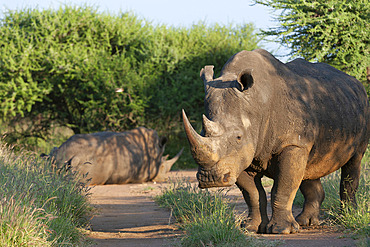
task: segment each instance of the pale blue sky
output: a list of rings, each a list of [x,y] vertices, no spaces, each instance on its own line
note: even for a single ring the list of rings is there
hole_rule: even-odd
[[[183,26],[188,27],[201,21],[203,21],[207,24],[219,23],[224,25],[233,24],[242,24],[251,22],[255,24],[256,28],[261,29],[279,25],[275,21],[274,23],[272,10],[264,6],[258,5],[253,6],[251,0],[184,0],[179,1],[175,0],[66,0],[0,0],[1,13],[6,9],[14,10],[26,7],[51,8],[57,8],[61,5],[66,4],[79,5],[88,4],[96,7],[100,10],[115,14],[119,12],[131,11],[139,17],[150,21],[154,24],[163,24],[175,26]],[[283,55],[288,53],[287,49],[273,43],[264,43],[264,47],[275,55]],[[277,57],[285,62],[287,58]]]

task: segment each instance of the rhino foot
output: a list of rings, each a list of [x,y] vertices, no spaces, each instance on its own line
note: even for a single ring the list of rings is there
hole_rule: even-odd
[[[297,221],[299,225],[303,226],[307,226],[314,225],[312,226],[319,225],[319,219],[318,214],[310,214],[303,212],[296,217],[296,221]]]
[[[266,228],[267,222],[265,223],[258,222],[251,220],[243,220],[241,223],[240,227],[245,229],[249,232],[262,233],[266,233]]]
[[[299,225],[295,220],[293,217],[273,217],[269,223],[267,224],[266,229],[267,233],[278,234],[286,234],[295,233],[299,232]]]

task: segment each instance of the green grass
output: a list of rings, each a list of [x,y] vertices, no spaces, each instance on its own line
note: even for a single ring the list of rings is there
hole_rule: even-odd
[[[4,145],[0,145],[0,193],[2,196],[0,203],[0,246],[55,246],[66,245],[75,246],[84,245],[84,236],[81,229],[89,225],[89,219],[93,211],[87,200],[88,191],[85,186],[78,182],[76,178],[72,174],[62,173],[57,173],[53,171],[51,165],[37,157],[31,153],[21,152],[16,153]]]
[[[360,180],[358,190],[356,194],[357,204],[355,208],[350,205],[344,205],[342,208],[339,196],[340,174],[340,170],[337,171],[321,179],[325,194],[325,199],[321,207],[321,211],[325,220],[330,224],[340,226],[348,230],[348,231],[353,237],[363,239],[363,241],[370,241],[365,239],[370,237],[370,178],[369,174],[370,170],[370,150],[368,149],[363,158]],[[303,207],[304,198],[299,190],[293,203]]]
[[[22,200],[16,200],[12,197],[3,197],[0,203],[0,245],[3,246],[52,246],[54,241],[48,241],[47,237],[48,235],[48,230],[43,221],[50,219],[42,208],[33,208],[22,205]]]
[[[201,190],[183,181],[172,182],[170,187],[163,190],[162,194],[156,197],[155,200],[159,205],[170,209],[175,219],[180,223],[180,228],[186,233],[181,239],[179,245],[188,247],[197,246],[275,246],[279,243],[258,239],[240,228],[241,217],[235,214],[234,210],[227,201],[223,197],[223,190],[212,193],[207,190]]]

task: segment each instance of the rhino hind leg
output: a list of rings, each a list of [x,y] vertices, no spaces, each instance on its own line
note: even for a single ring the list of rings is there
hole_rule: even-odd
[[[303,209],[301,213],[296,217],[296,221],[302,226],[317,225],[319,224],[319,213],[320,207],[325,197],[325,193],[322,186],[320,179],[314,180],[303,180],[300,186],[300,189],[305,199]]]
[[[366,147],[365,147],[363,152],[361,152],[352,157],[341,169],[340,193],[340,199],[342,204],[350,203],[350,205],[355,207],[356,205],[356,200],[355,196],[359,184],[361,168],[361,161],[364,153],[366,149]]]
[[[257,175],[253,176],[249,175],[245,170],[239,176],[237,180],[236,184],[242,192],[244,199],[248,207],[248,219],[242,223],[242,227],[246,228],[248,231],[261,233],[265,233],[268,221],[267,210],[267,200],[266,193],[262,185],[261,180],[262,175]]]

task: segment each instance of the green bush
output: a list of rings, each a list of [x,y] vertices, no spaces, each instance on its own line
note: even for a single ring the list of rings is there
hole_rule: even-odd
[[[149,29],[133,16],[124,14],[116,18],[101,14],[90,8],[80,8],[66,7],[57,11],[47,10],[41,11],[28,9],[21,11],[10,11],[3,17],[0,33],[3,37],[0,42],[1,72],[0,78],[2,110],[0,114],[3,120],[18,120],[25,118],[31,121],[38,134],[43,138],[44,130],[39,126],[49,126],[52,122],[71,127],[77,133],[105,127],[107,128],[116,126],[129,127],[131,122],[141,121],[147,99],[143,96],[142,81],[135,67],[140,63],[140,59],[136,54],[141,53]],[[124,94],[116,94],[114,90],[119,87],[123,87]]]
[[[214,64],[218,73],[230,56],[243,49],[250,50],[258,48],[258,40],[252,24],[237,26],[207,26],[201,23],[188,28],[178,28],[163,26],[154,26],[130,13],[122,13],[112,16],[106,13],[98,13],[96,9],[88,6],[80,7],[66,6],[57,10],[45,10],[27,9],[5,12],[0,23],[0,85],[0,117],[3,123],[2,132],[6,132],[6,141],[10,143],[27,143],[31,146],[40,145],[40,141],[51,137],[50,127],[66,126],[72,128],[75,134],[106,130],[122,131],[143,125],[175,138],[183,138],[181,131],[180,114],[181,108],[186,108],[190,118],[199,120],[203,109],[203,85],[199,77],[200,68],[208,64]],[[119,88],[121,93],[114,92]],[[179,151],[177,146],[173,152]]]

